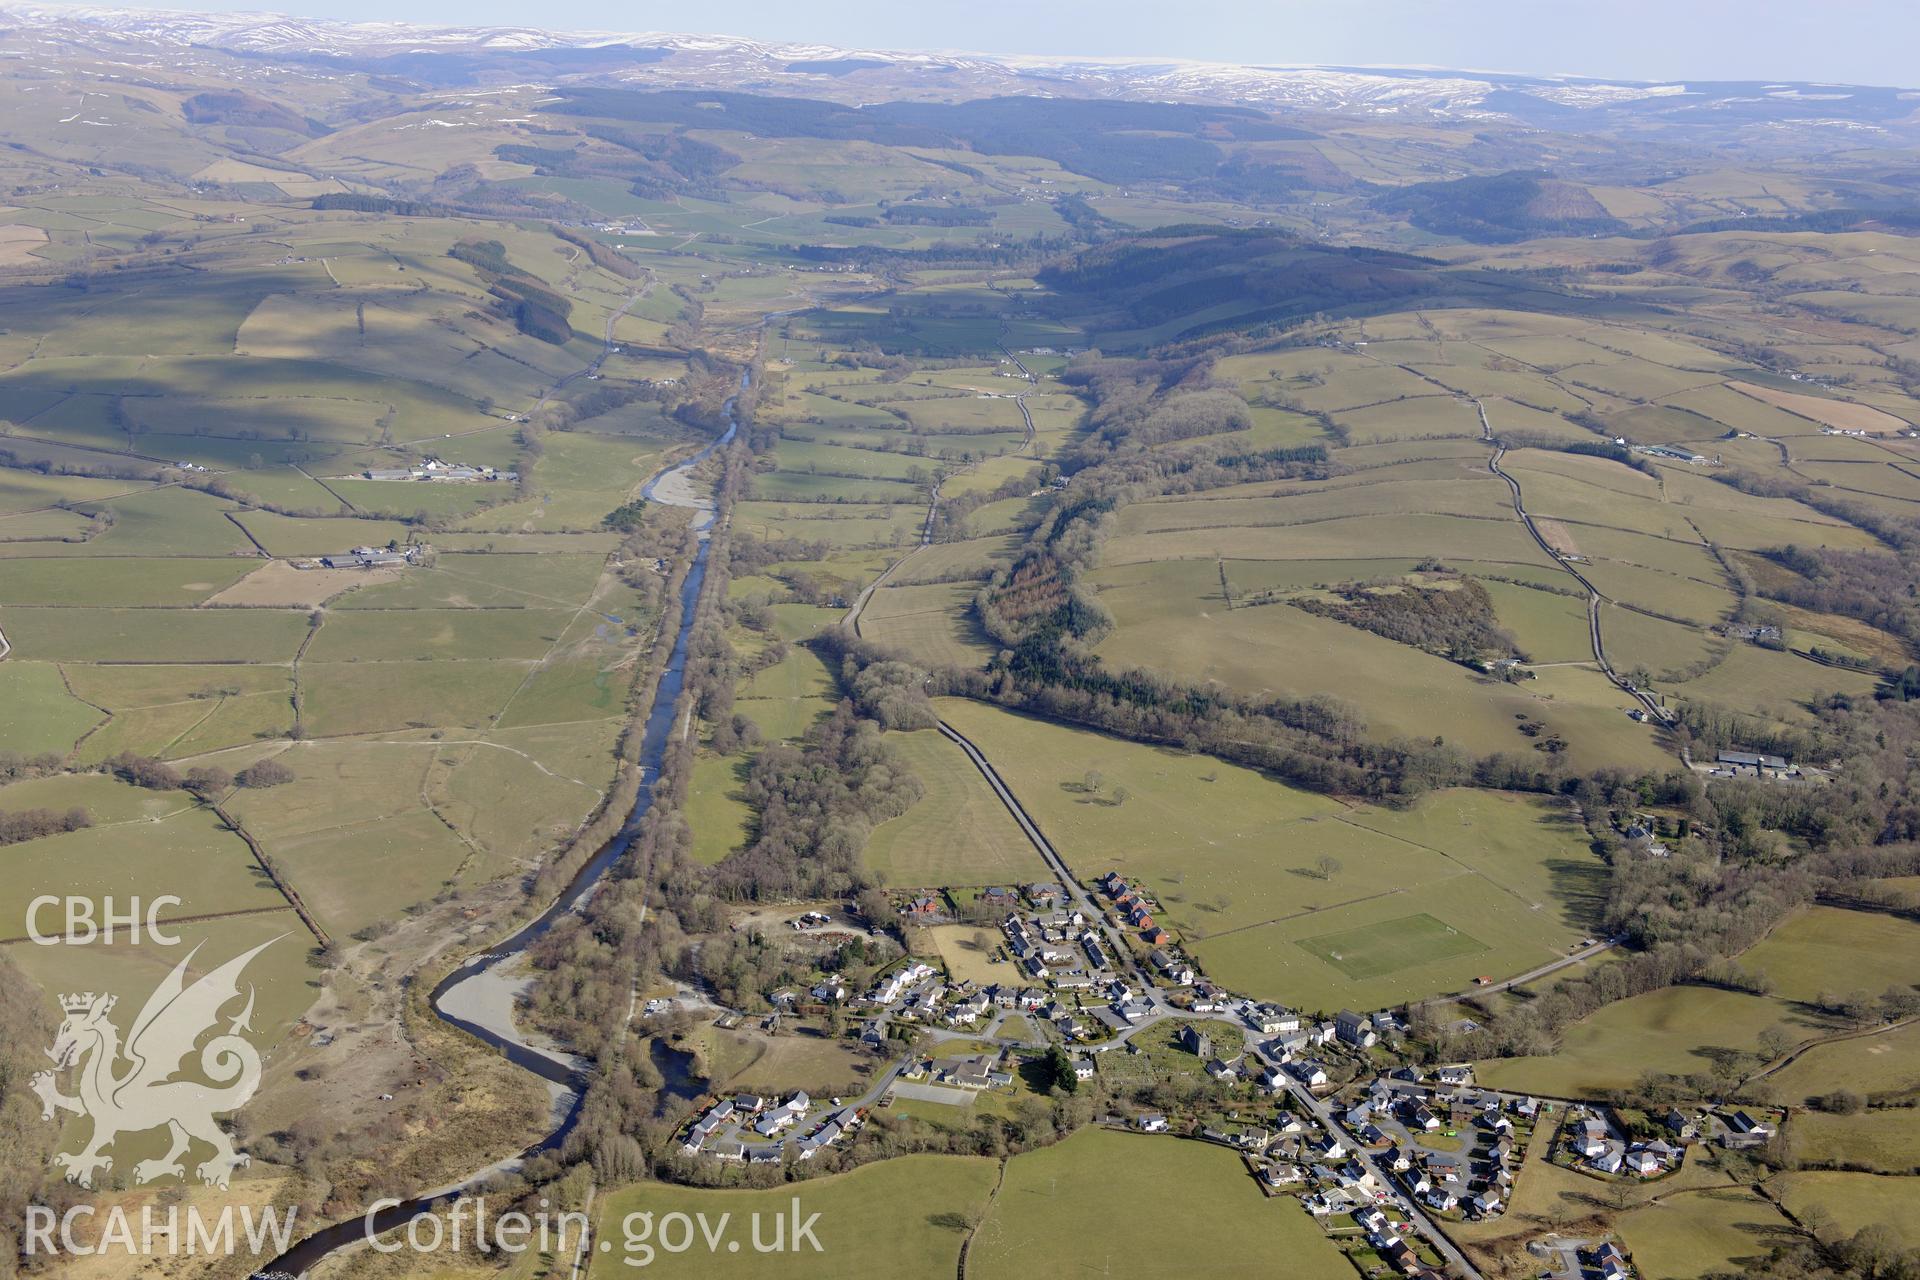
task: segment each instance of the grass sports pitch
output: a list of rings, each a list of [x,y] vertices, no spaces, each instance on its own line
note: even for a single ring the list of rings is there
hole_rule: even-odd
[[[1298,940],[1299,946],[1357,980],[1378,977],[1430,962],[1487,951],[1487,945],[1427,914],[1421,913],[1347,930]]]

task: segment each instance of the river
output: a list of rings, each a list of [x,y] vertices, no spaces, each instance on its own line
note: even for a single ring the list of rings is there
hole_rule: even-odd
[[[610,867],[627,852],[650,805],[674,721],[674,711],[683,683],[691,632],[707,565],[715,504],[696,490],[691,471],[735,437],[734,400],[725,404],[726,430],[696,454],[650,480],[641,491],[645,499],[696,510],[697,552],[680,591],[681,617],[668,662],[660,674],[642,736],[639,763],[643,778],[632,810],[622,828],[581,867],[566,888],[543,913],[490,951],[471,958],[436,985],[429,1002],[439,1018],[501,1051],[506,1058],[556,1088],[558,1124],[546,1137],[507,1163],[492,1165],[451,1186],[426,1193],[373,1216],[372,1234],[382,1233],[453,1201],[502,1168],[562,1144],[577,1121],[585,1084],[585,1065],[577,1058],[536,1047],[513,1033],[510,1019],[486,1018],[480,1010],[511,1008],[511,999],[501,1001],[502,987],[516,990],[521,985],[504,972],[562,917],[580,910]],[[303,1276],[326,1256],[369,1238],[366,1219],[356,1217],[318,1231],[257,1272],[254,1280]]]

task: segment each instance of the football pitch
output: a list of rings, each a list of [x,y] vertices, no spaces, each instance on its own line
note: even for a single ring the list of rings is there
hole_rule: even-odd
[[[1299,939],[1298,945],[1355,979],[1371,979],[1423,964],[1488,950],[1487,945],[1423,912],[1350,930]]]

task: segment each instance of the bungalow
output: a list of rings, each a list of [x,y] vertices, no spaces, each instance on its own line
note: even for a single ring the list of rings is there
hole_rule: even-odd
[[[714,1144],[709,1153],[714,1158],[725,1161],[741,1161],[745,1159],[746,1150],[743,1143],[737,1140],[728,1140]]]
[[[1163,1114],[1155,1113],[1146,1113],[1137,1117],[1135,1122],[1141,1131],[1151,1133],[1167,1132],[1168,1127],[1167,1119]]]
[[[1028,898],[1037,907],[1049,907],[1056,906],[1065,899],[1064,889],[1059,884],[1035,883],[1027,885],[1025,891]]]
[[[769,1138],[773,1137],[795,1122],[797,1115],[782,1107],[769,1112],[754,1125],[754,1129],[760,1136]]]
[[[940,913],[940,905],[937,899],[929,896],[921,896],[911,899],[902,909],[902,914],[914,917],[930,917]]]
[[[1018,895],[1010,888],[1002,886],[992,886],[981,891],[979,901],[984,905],[997,908],[1004,908],[1018,903]]]
[[[732,1104],[736,1112],[743,1115],[758,1115],[766,1107],[766,1100],[759,1095],[749,1094],[736,1095],[732,1100]]]
[[[777,1164],[782,1160],[784,1143],[774,1143],[766,1145],[749,1148],[747,1158],[750,1164]]]
[[[1457,1064],[1439,1067],[1435,1073],[1436,1080],[1442,1085],[1463,1086],[1471,1083],[1473,1072],[1470,1064]]]
[[[1268,1166],[1262,1170],[1260,1177],[1267,1186],[1275,1188],[1299,1184],[1305,1181],[1305,1172],[1297,1165],[1289,1163],[1281,1163]]]

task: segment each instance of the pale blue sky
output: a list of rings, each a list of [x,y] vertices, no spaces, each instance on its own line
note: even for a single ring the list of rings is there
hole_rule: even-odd
[[[960,49],[986,52],[1194,58],[1247,63],[1414,64],[1647,79],[1794,79],[1904,86],[1920,84],[1920,4],[1913,0],[706,0],[694,6],[588,0],[552,0],[537,6],[500,0],[223,0],[199,5],[158,2],[152,8],[277,9],[313,16],[468,24],[525,24],[564,29],[697,31],[890,49]]]

